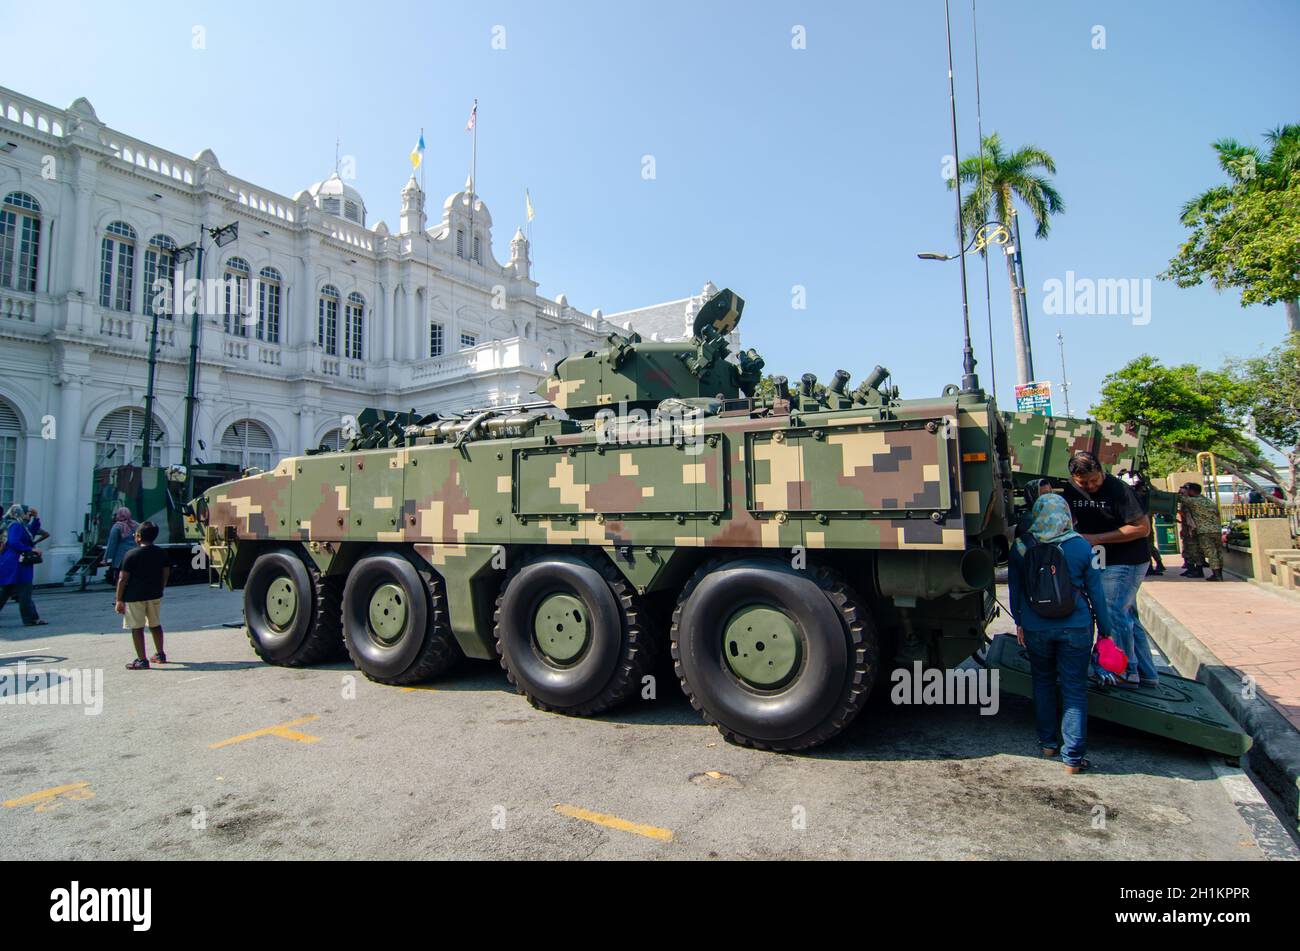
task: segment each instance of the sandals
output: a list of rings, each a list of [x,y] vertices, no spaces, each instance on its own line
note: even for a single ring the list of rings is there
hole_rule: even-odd
[[[1074,764],[1066,764],[1065,768],[1067,773],[1072,775],[1081,773],[1089,770],[1092,765],[1089,760],[1085,758]]]
[[[145,670],[150,669],[150,662],[141,658],[137,658],[125,667],[128,670]]]
[[[168,663],[165,652],[159,651],[148,659],[153,663],[164,664]]]
[[[1053,759],[1059,755],[1059,749],[1045,746],[1040,748],[1041,757],[1049,759]]]

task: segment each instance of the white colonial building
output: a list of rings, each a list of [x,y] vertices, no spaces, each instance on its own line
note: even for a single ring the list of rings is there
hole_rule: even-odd
[[[84,97],[62,110],[0,87],[0,504],[18,501],[37,506],[52,537],[37,582],[58,581],[80,553],[75,539],[88,506],[92,470],[98,465],[140,461],[151,324],[159,313],[153,464],[181,462],[191,325],[183,281],[195,281],[197,261],[181,262],[202,231],[238,222],[238,238],[220,246],[203,234],[203,273],[209,292],[200,323],[194,457],[266,468],[283,456],[339,441],[343,419],[367,406],[435,411],[526,401],[559,357],[599,345],[609,331],[632,329],[663,340],[689,335],[691,319],[713,285],[699,295],[606,319],[540,295],[530,275],[529,241],[516,229],[504,264],[493,253],[491,213],[468,184],[444,201],[438,221],[427,223],[424,194],[414,176],[403,187],[397,228],[375,221],[359,191],[336,174],[288,198],[227,173],[208,148],[189,160],[103,125]],[[182,293],[165,293],[170,274]]]

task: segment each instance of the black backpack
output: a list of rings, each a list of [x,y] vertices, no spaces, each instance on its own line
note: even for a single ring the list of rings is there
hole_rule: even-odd
[[[1055,619],[1067,617],[1074,613],[1076,602],[1076,591],[1070,577],[1068,565],[1058,543],[1041,543],[1028,531],[1023,538],[1026,548],[1023,565],[1026,601],[1035,613],[1042,617]]]

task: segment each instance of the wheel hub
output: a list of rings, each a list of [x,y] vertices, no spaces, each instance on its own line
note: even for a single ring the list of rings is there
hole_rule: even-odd
[[[268,588],[265,601],[267,619],[277,628],[286,629],[292,624],[297,610],[297,591],[291,579],[285,576],[281,576],[273,581]]]
[[[538,606],[534,621],[534,632],[537,646],[546,657],[561,664],[570,663],[582,653],[590,637],[590,626],[586,608],[581,599],[569,594],[558,593],[547,596]]]
[[[376,588],[370,599],[369,610],[369,618],[371,629],[380,643],[391,644],[399,639],[406,625],[407,617],[407,604],[405,592],[401,586],[393,583],[386,583]]]
[[[735,612],[727,623],[723,633],[723,655],[730,670],[743,681],[759,688],[774,689],[789,681],[797,669],[800,656],[800,641],[797,627],[792,619],[781,610],[765,605],[752,605]]]

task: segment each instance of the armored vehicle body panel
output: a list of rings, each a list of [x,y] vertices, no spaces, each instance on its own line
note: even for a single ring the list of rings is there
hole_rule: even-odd
[[[948,388],[936,399],[900,400],[879,367],[852,393],[842,370],[823,388],[809,374],[793,392],[780,377],[771,396],[754,399],[763,361],[751,350],[730,363],[725,335],[735,329],[744,301],[725,290],[704,307],[688,344],[650,344],[612,334],[607,349],[567,358],[539,388],[550,403],[373,424],[347,450],[284,459],[273,470],[218,486],[194,502],[212,563],[227,584],[244,590],[250,641],[272,663],[310,663],[346,650],[361,670],[381,682],[405,683],[434,676],[458,657],[499,658],[513,683],[539,707],[575,714],[596,713],[641,692],[665,648],[692,703],[731,739],[767,748],[794,749],[819,743],[845,728],[865,702],[881,664],[955,665],[978,650],[993,606],[993,566],[1007,550],[1011,482],[1004,427],[990,396]]]

